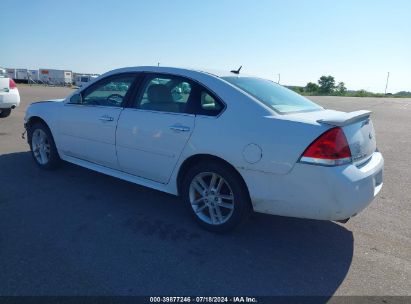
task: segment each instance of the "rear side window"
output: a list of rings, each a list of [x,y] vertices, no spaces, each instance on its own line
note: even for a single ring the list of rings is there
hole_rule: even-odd
[[[196,91],[195,98],[193,98],[192,112],[198,115],[213,116],[217,116],[222,112],[224,108],[224,104],[210,92],[204,88],[198,85]]]
[[[259,78],[249,77],[223,77],[223,79],[256,98],[258,100],[279,113],[284,114],[296,112],[302,112],[322,110],[323,108],[304,97],[286,88],[271,81]]]
[[[214,97],[213,97],[208,93],[204,91],[202,92],[201,93],[201,107],[203,110],[210,111],[220,111],[222,108],[221,104],[217,101],[216,101]]]
[[[134,107],[144,110],[178,113],[186,113],[186,108],[192,93],[192,84],[187,80],[181,77],[175,76],[160,75],[162,76],[152,76],[146,79],[145,83],[143,84],[142,91],[137,97],[134,103]]]

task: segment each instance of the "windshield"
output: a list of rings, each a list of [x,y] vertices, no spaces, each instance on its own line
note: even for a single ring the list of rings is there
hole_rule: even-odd
[[[221,77],[225,80],[251,95],[272,109],[282,114],[297,112],[301,112],[322,110],[323,108],[304,97],[286,88],[271,81],[259,78],[249,77]]]

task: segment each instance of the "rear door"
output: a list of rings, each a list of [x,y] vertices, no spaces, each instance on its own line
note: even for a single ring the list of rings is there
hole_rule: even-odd
[[[134,97],[129,107],[124,109],[120,116],[117,128],[116,144],[118,160],[120,169],[128,173],[162,183],[167,183],[178,160],[194,128],[195,115],[189,114],[187,110],[192,99],[193,85],[190,81],[184,78],[170,75],[154,74],[147,74],[138,93]]]
[[[64,105],[59,122],[59,126],[58,130],[59,134],[61,149],[64,154],[111,168],[118,169],[115,145],[115,136],[118,119],[137,75],[128,73],[113,76],[100,80],[80,93],[73,96],[71,100]]]

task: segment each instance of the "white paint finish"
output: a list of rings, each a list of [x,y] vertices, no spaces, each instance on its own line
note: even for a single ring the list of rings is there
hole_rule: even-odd
[[[373,153],[376,149],[376,143],[375,132],[372,121],[367,117],[364,119],[359,121],[343,127],[343,130],[349,143],[352,156],[352,158],[355,164],[360,164],[366,161]]]
[[[19,92],[17,88],[13,89],[8,89],[8,86],[9,78],[0,78],[0,84],[4,82],[4,81],[7,82],[7,88],[5,84],[3,90],[0,89],[0,109],[8,109],[19,106],[20,102],[20,97]]]
[[[186,144],[194,128],[194,115],[181,114],[132,109],[125,109],[121,114],[118,125],[117,132],[117,149],[118,161],[121,169],[128,173],[158,182],[167,183],[178,160],[180,155]],[[180,131],[179,128],[187,130],[188,131]]]
[[[118,118],[122,109],[114,107],[86,106],[66,104],[59,108],[60,112],[60,116],[58,120],[57,134],[59,145],[59,150],[64,154],[86,160],[112,168],[118,168],[115,143],[116,139],[115,136]]]
[[[169,186],[146,179],[130,174],[117,170],[113,169],[100,165],[87,161],[73,157],[68,156],[66,155],[62,155],[61,158],[66,161],[98,172],[111,176],[124,180],[140,185],[171,194],[176,194],[169,191]]]
[[[0,92],[1,92],[5,91],[9,89],[9,78],[1,77],[0,78]]]
[[[243,155],[244,159],[247,163],[254,164],[260,161],[262,157],[262,149],[256,144],[251,143],[253,144],[249,144],[245,147],[243,151]]]
[[[329,124],[335,126],[343,127],[354,123],[360,121],[367,119],[371,115],[371,111],[359,110],[361,111],[357,111],[346,113],[342,113],[334,112],[337,114],[333,116],[321,119],[317,122]]]
[[[359,212],[369,205],[383,184],[378,181],[382,175],[384,162],[381,153],[375,152],[366,168],[359,168],[352,164],[348,165],[333,167],[318,166],[298,163],[289,174],[282,176],[271,174],[262,174],[258,172],[247,170],[239,170],[247,184],[253,201],[254,211],[278,215],[324,220],[340,220],[348,218]]]
[[[381,187],[383,162],[381,154],[373,153],[369,162],[360,167],[352,164],[334,167],[327,167],[297,163],[302,153],[315,138],[332,127],[331,121],[345,117],[354,118],[354,114],[346,115],[342,112],[330,110],[280,115],[215,75],[192,70],[157,67],[138,67],[121,69],[104,74],[100,78],[119,73],[144,71],[166,73],[190,78],[202,84],[222,99],[227,106],[225,111],[218,117],[196,116],[117,108],[112,114],[107,108],[92,107],[94,111],[85,107],[76,107],[85,110],[81,113],[65,112],[69,106],[59,102],[37,103],[29,107],[26,114],[26,120],[32,116],[39,116],[47,122],[51,129],[58,149],[63,159],[94,170],[169,193],[177,194],[177,177],[181,166],[189,157],[201,154],[217,156],[228,162],[237,169],[244,179],[250,193],[254,208],[258,212],[298,217],[328,220],[344,219],[360,211],[368,205]],[[358,125],[352,123],[342,127],[350,144],[357,142],[360,130]],[[118,119],[118,123],[93,125],[92,121],[105,113]],[[176,132],[169,129],[174,124],[190,128],[189,132]],[[258,150],[254,147],[244,148],[251,143],[261,148],[262,156],[257,163]],[[70,121],[75,121],[76,128],[69,128]],[[59,131],[61,121],[65,124],[63,132]],[[317,122],[322,119],[328,120],[328,124]],[[371,123],[368,130],[374,131]],[[364,142],[366,149],[371,146]]]

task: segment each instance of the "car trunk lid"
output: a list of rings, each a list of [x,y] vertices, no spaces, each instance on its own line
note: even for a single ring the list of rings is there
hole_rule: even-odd
[[[0,77],[0,92],[7,92],[9,89],[9,78],[4,78]]]
[[[341,112],[335,112],[327,117],[316,120],[319,123],[326,124],[342,128],[349,144],[352,156],[353,164],[359,165],[367,161],[371,155],[375,152],[376,146],[375,131],[370,117],[371,113],[370,111],[361,110],[347,113]]]
[[[324,126],[339,127],[343,130],[348,142],[351,151],[353,163],[356,165],[360,165],[365,162],[366,162],[376,149],[376,142],[373,124],[370,118],[371,112],[369,111],[363,110],[351,112],[344,112],[327,109],[324,110],[283,115],[277,116],[281,119],[293,120],[310,124],[317,125],[319,124]]]

